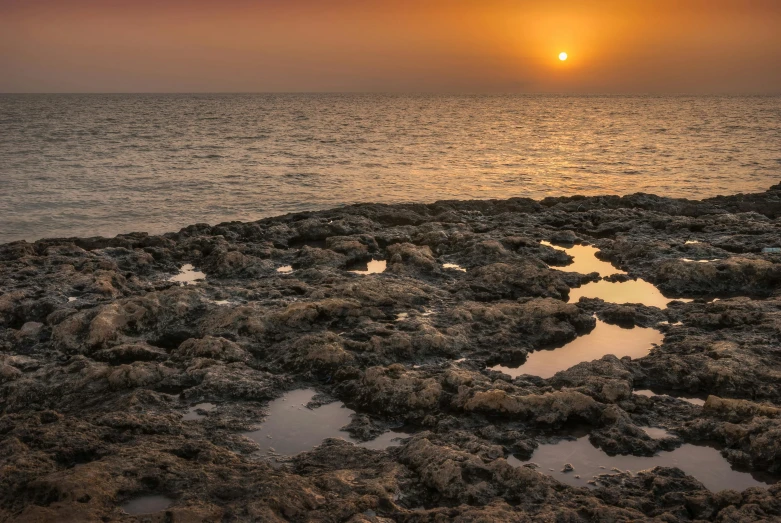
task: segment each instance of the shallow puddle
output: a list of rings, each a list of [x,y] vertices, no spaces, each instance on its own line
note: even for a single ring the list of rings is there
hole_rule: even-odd
[[[585,284],[580,287],[571,289],[569,295],[568,302],[576,303],[581,297],[592,298],[599,298],[607,302],[620,304],[627,303],[639,303],[644,305],[665,308],[673,299],[665,297],[653,284],[641,279],[622,282],[613,282],[602,280]],[[542,240],[541,244],[562,250],[574,258],[573,264],[563,267],[554,267],[558,270],[572,271],[587,274],[597,271],[602,278],[615,274],[626,274],[626,272],[616,268],[609,263],[598,259],[595,254],[600,250],[592,246],[578,245],[567,247],[558,246]],[[685,302],[692,301],[687,299],[677,299]]]
[[[362,447],[377,450],[383,450],[389,447],[400,445],[402,439],[410,437],[410,434],[392,431],[389,431],[382,434],[373,440],[372,440],[356,444]]]
[[[595,328],[588,334],[580,336],[560,348],[534,351],[528,355],[525,363],[516,369],[498,365],[491,368],[514,377],[520,376],[525,374],[548,378],[579,363],[600,359],[607,354],[612,354],[620,358],[626,356],[633,358],[639,358],[648,354],[654,344],[662,344],[663,334],[652,328],[633,327],[628,329],[597,320]]]
[[[204,418],[206,416],[198,412],[199,411],[211,412],[217,406],[212,403],[200,403],[189,408],[187,412],[183,416],[182,420],[196,420]]]
[[[194,270],[194,266],[190,264],[185,264],[180,269],[180,273],[168,279],[169,281],[178,282],[185,285],[194,284],[206,278],[205,273]]]
[[[349,424],[354,411],[345,407],[342,402],[335,402],[312,409],[305,407],[317,393],[312,389],[300,389],[286,393],[280,398],[270,402],[268,406],[268,415],[258,429],[244,434],[260,446],[260,452],[267,456],[293,456],[312,449],[328,438],[340,438],[367,448],[380,449],[400,444],[393,439],[408,435],[389,431],[370,441],[359,443],[341,428]]]
[[[581,245],[563,246],[551,244],[550,242],[542,241],[541,244],[561,250],[573,257],[573,262],[569,265],[561,267],[555,267],[556,269],[571,272],[577,272],[583,274],[589,274],[596,271],[602,277],[609,276],[615,274],[626,274],[625,272],[615,267],[608,262],[603,261],[597,258],[596,254],[600,249],[589,245]]]
[[[444,269],[448,269],[455,270],[463,272],[467,272],[467,270],[459,265],[454,263],[446,263],[442,265]]]
[[[317,393],[311,388],[292,391],[269,403],[267,417],[257,430],[244,434],[258,444],[263,454],[291,456],[311,449],[327,438],[339,438],[350,440],[349,434],[339,429],[350,423],[350,415],[353,411],[343,407],[342,402],[335,402],[312,409],[305,407]]]
[[[357,274],[367,275],[370,274],[376,274],[384,272],[386,270],[387,262],[386,260],[376,260],[372,259],[372,260],[365,264],[366,269],[362,268],[348,271]]]
[[[543,444],[537,448],[529,461],[523,462],[511,456],[507,461],[512,465],[517,466],[527,463],[534,463],[540,466],[540,471],[550,475],[561,482],[576,486],[591,486],[587,482],[595,476],[608,473],[614,468],[635,473],[642,470],[650,469],[656,466],[677,467],[701,482],[712,491],[718,491],[726,489],[743,490],[750,487],[764,487],[768,485],[760,476],[734,470],[716,448],[686,444],[670,452],[663,451],[653,457],[635,456],[610,456],[590,443],[587,435],[575,440],[568,440],[553,444]],[[573,465],[573,470],[569,472],[561,472],[566,463]]]
[[[620,304],[629,303],[638,303],[648,306],[652,306],[664,309],[673,299],[665,297],[653,284],[641,279],[622,282],[611,282],[604,280],[588,283],[580,287],[571,289],[569,295],[568,302],[575,303],[582,297],[591,298],[599,298],[607,302]],[[692,300],[677,298],[678,301],[687,302]]]
[[[122,505],[120,508],[130,515],[134,515],[149,514],[161,511],[167,508],[175,501],[163,495],[147,495],[135,498]]]
[[[75,297],[68,297],[68,303],[71,303],[77,301],[77,298]]]
[[[699,406],[703,406],[706,400],[695,396],[686,396],[667,394],[657,394],[650,390],[636,390],[632,393],[647,397],[660,396],[667,396],[675,398]]]
[[[292,273],[294,268],[290,265],[286,265],[280,267],[276,269],[276,272],[285,274]]]
[[[687,262],[703,263],[707,263],[716,262],[721,260],[720,258],[712,259],[698,259],[682,258],[682,261]]]

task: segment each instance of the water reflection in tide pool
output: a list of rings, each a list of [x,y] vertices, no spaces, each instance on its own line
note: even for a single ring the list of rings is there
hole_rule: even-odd
[[[173,502],[173,500],[165,496],[159,495],[148,495],[135,498],[127,502],[121,506],[121,509],[130,515],[150,514],[161,511],[169,507]]]
[[[467,272],[467,270],[459,265],[454,263],[444,263],[442,267],[445,269],[449,269],[458,271],[463,272]]]
[[[410,437],[409,434],[393,431],[387,431],[376,438],[365,442],[358,443],[357,445],[363,447],[376,450],[382,450],[389,447],[400,445],[402,439]]]
[[[681,395],[677,393],[675,395],[662,393],[658,394],[650,390],[636,390],[632,393],[639,395],[647,397],[662,396],[667,396],[675,398],[692,404],[698,406],[704,406],[706,399],[694,396],[689,396]]]
[[[372,260],[357,269],[351,270],[352,273],[364,275],[381,273],[385,271],[387,264],[386,260],[376,260],[372,259]],[[362,267],[366,267],[365,269]]]
[[[613,282],[602,280],[585,284],[580,287],[571,289],[569,295],[568,302],[575,303],[582,297],[591,298],[599,298],[607,302],[620,304],[629,303],[638,303],[648,306],[652,306],[664,309],[673,299],[665,297],[653,284],[641,279],[622,282]],[[687,299],[678,299],[678,301],[692,301]]]
[[[205,279],[206,277],[205,273],[195,270],[193,264],[185,264],[180,268],[180,272],[169,279],[169,281],[178,282],[184,285],[194,284]]]
[[[721,260],[720,258],[708,259],[698,259],[682,258],[681,260],[685,262],[698,263],[709,263],[716,262]]]
[[[579,336],[559,349],[537,350],[529,354],[525,363],[516,369],[498,365],[491,368],[514,377],[526,374],[548,379],[560,371],[566,370],[579,363],[591,361],[602,358],[605,354],[612,354],[620,358],[626,356],[637,358],[645,356],[655,344],[662,344],[663,334],[652,328],[635,327],[627,329],[598,320],[595,327],[589,334]]]
[[[557,269],[572,272],[577,272],[583,274],[589,274],[593,272],[599,273],[600,277],[609,276],[615,274],[626,274],[625,272],[615,267],[608,262],[603,261],[596,257],[596,253],[600,250],[592,245],[570,245],[564,246],[551,244],[550,242],[542,241],[541,244],[547,246],[563,251],[573,257],[573,262],[569,265],[561,267],[556,267]]]
[[[287,393],[280,398],[270,402],[268,406],[268,415],[258,429],[244,434],[259,445],[261,454],[268,456],[293,456],[313,448],[329,438],[339,438],[367,448],[380,449],[401,444],[397,439],[408,435],[389,431],[370,441],[359,443],[341,428],[350,423],[353,411],[347,408],[340,402],[335,402],[310,409],[305,406],[317,395],[314,389],[299,389]]]
[[[608,473],[614,468],[635,473],[658,466],[677,467],[698,480],[711,491],[718,491],[726,489],[743,490],[750,487],[764,487],[772,483],[772,479],[760,475],[734,470],[716,448],[687,444],[669,452],[664,451],[654,456],[610,456],[590,443],[587,435],[575,440],[566,440],[558,443],[540,445],[535,451],[529,461],[522,462],[511,455],[507,460],[511,465],[518,466],[528,463],[534,463],[540,466],[540,471],[550,475],[561,482],[576,486],[591,486],[587,482],[595,476]],[[574,469],[570,472],[562,472],[565,463],[570,463]]]
[[[588,283],[570,290],[568,302],[576,303],[581,297],[590,298],[599,298],[606,302],[622,304],[627,303],[638,303],[648,306],[653,306],[664,309],[673,299],[665,297],[654,285],[642,279],[624,281],[622,282],[612,282],[605,280]],[[602,278],[615,274],[627,274],[609,263],[598,259],[595,254],[600,250],[592,246],[576,245],[566,247],[554,245],[548,242],[542,241],[541,244],[562,250],[573,257],[573,264],[556,269],[589,274],[597,271]],[[678,299],[687,302],[692,300],[686,299]]]

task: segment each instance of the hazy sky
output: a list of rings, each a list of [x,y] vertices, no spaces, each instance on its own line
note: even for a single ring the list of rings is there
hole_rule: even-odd
[[[549,0],[545,1],[373,0],[0,0],[0,92],[390,91],[589,92],[781,93],[781,0]],[[557,59],[561,50],[570,54],[566,63]]]

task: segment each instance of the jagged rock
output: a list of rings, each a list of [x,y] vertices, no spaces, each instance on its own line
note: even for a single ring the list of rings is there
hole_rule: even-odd
[[[559,425],[571,419],[595,423],[599,416],[601,409],[600,404],[588,396],[575,391],[555,392],[539,395],[529,395],[521,396],[510,394],[505,391],[493,389],[476,393],[465,405],[466,411],[478,411],[512,415],[523,419],[530,418],[541,424]]]
[[[659,264],[652,280],[661,290],[678,294],[697,295],[717,295],[721,294],[734,295],[767,295],[781,284],[781,265],[766,260],[741,257],[731,257],[723,260],[706,263],[694,263],[681,260],[669,260]]]
[[[0,521],[418,521],[495,522],[564,521],[773,521],[781,518],[781,486],[715,493],[677,468],[652,467],[631,473],[610,471],[590,481],[592,489],[568,486],[547,475],[548,467],[518,466],[516,459],[534,460],[535,448],[589,430],[589,443],[608,453],[652,456],[688,443],[716,442],[728,463],[755,473],[781,474],[781,366],[777,352],[781,329],[781,257],[761,250],[781,238],[781,187],[758,194],[690,201],[646,195],[526,199],[393,205],[368,204],[269,218],[251,223],[197,224],[167,235],[128,234],[110,238],[51,239],[0,245]],[[665,340],[642,358],[603,357],[564,368],[548,380],[525,373],[513,378],[489,367],[518,365],[535,352],[591,333],[597,317],[609,323],[660,329]],[[627,275],[607,281],[642,278],[681,300],[662,308],[610,303],[594,297],[567,304],[570,289],[600,277],[567,271],[572,257],[539,241],[590,243]],[[270,464],[247,432],[292,419],[311,408],[311,414],[339,411],[339,421],[319,414],[317,430],[335,424],[333,436],[299,454]],[[166,510],[138,518],[123,513],[121,504],[147,494],[165,495],[172,503]],[[206,279],[187,286],[168,280],[186,263],[206,273]],[[287,391],[311,387],[317,394],[308,406],[284,403]],[[387,271],[368,276],[349,271],[372,258],[387,261]],[[271,447],[302,434],[268,432]],[[643,428],[664,427],[671,435],[652,439]],[[457,262],[466,272],[442,268]],[[703,407],[689,396],[708,398]],[[378,443],[399,436],[388,448]]]
[[[182,360],[189,360],[199,358],[210,358],[230,362],[247,361],[250,357],[247,351],[243,349],[235,343],[224,338],[218,337],[207,336],[200,339],[192,338],[182,342],[179,346],[171,355]]]
[[[775,418],[781,416],[781,408],[774,407],[769,405],[764,405],[744,400],[726,399],[711,395],[708,398],[704,406],[704,414],[720,418],[732,422],[738,422],[760,416]]]

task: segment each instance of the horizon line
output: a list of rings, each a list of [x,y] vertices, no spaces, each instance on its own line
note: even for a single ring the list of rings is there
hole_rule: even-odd
[[[537,91],[533,92],[496,91],[379,91],[343,90],[345,91],[0,91],[0,96],[5,95],[389,95],[399,96],[408,95],[482,96],[543,96],[547,95],[566,96],[661,96],[682,96],[747,97],[776,97],[781,96],[781,91],[765,92],[608,92]]]

